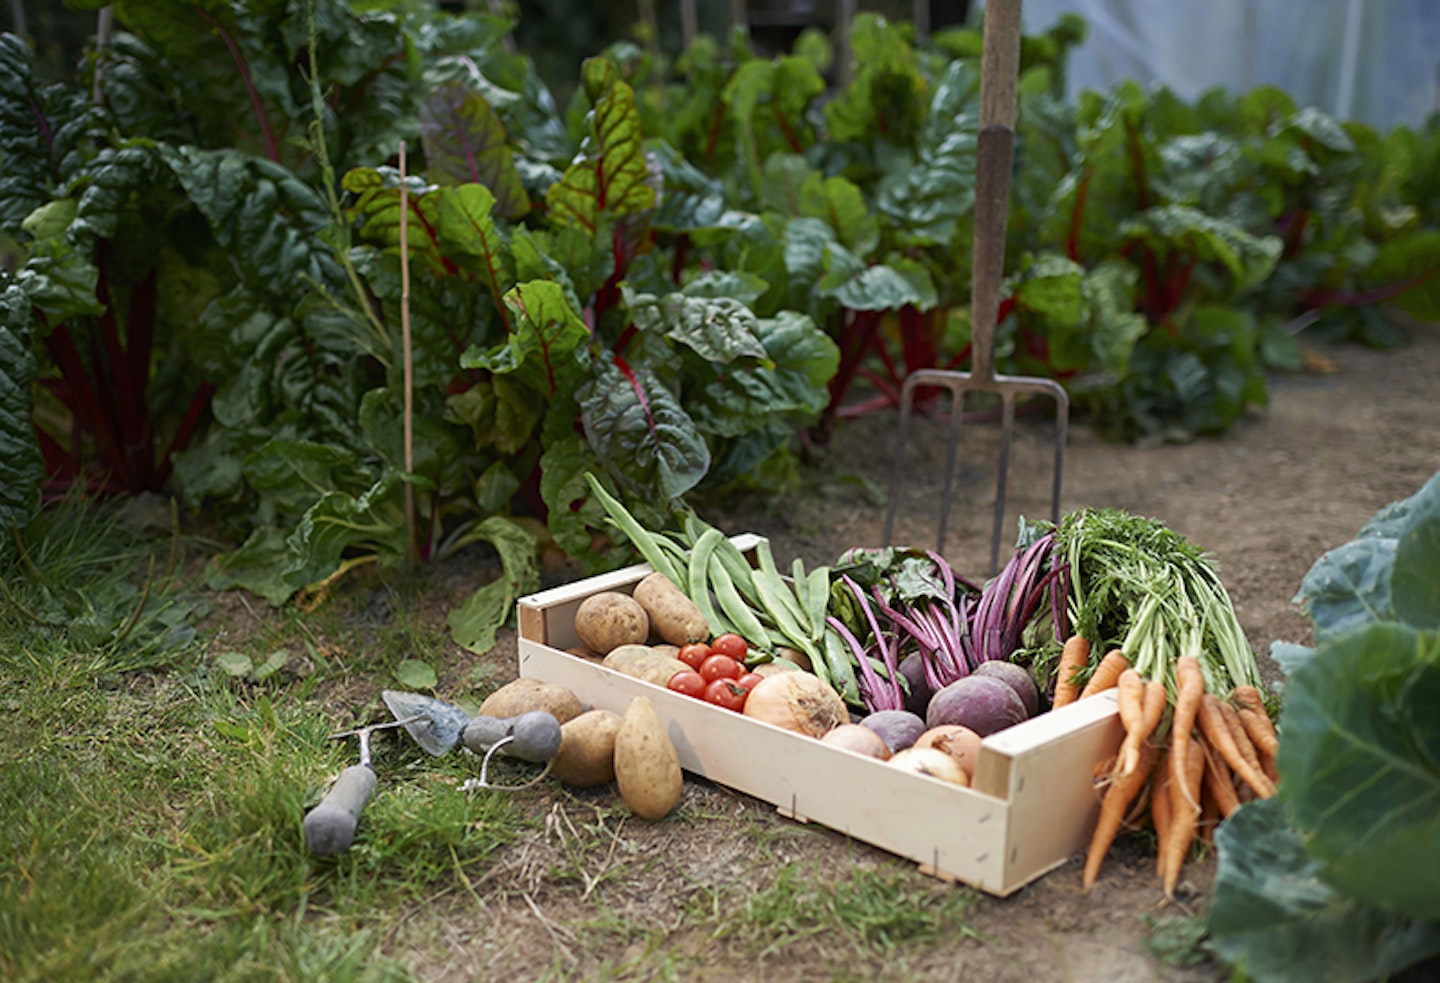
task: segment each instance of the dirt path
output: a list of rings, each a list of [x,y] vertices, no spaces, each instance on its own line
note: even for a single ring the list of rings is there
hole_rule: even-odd
[[[1061,510],[1087,506],[1115,507],[1157,518],[1213,555],[1268,682],[1281,678],[1266,654],[1273,641],[1308,642],[1309,624],[1292,602],[1302,578],[1322,553],[1349,540],[1380,507],[1414,493],[1440,465],[1440,327],[1416,328],[1410,347],[1386,354],[1352,347],[1316,351],[1334,361],[1334,372],[1273,379],[1270,406],[1222,438],[1142,449],[1103,442],[1083,425],[1071,430]],[[935,976],[984,983],[1176,981],[1186,983],[1221,979],[1213,967],[1185,969],[1157,964],[1140,946],[1148,918],[1183,914],[1203,902],[1214,874],[1213,860],[1190,865],[1179,904],[1162,908],[1151,855],[1124,843],[1115,850],[1092,896],[1079,895],[1079,858],[1007,899],[984,901],[972,916],[982,941],[963,943],[950,953],[956,960]],[[770,536],[776,555],[829,563],[845,547],[880,545],[885,509],[854,485],[822,484],[800,502],[754,503],[708,518],[728,529]],[[947,555],[963,573],[982,578],[987,570],[995,461],[994,430],[979,424],[965,436]],[[924,437],[911,440],[894,541],[918,546],[934,544],[944,433],[939,423],[920,423]],[[1014,512],[1040,518],[1048,515],[1050,430],[1024,427],[1014,452],[1008,500]],[[852,422],[839,435],[835,457],[883,490],[890,484],[893,416]]]

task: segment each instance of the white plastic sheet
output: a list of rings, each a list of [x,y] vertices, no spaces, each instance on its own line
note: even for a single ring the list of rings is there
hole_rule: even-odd
[[[1106,89],[1125,78],[1162,83],[1189,100],[1218,85],[1237,95],[1258,85],[1274,85],[1287,91],[1297,102],[1383,129],[1399,124],[1417,126],[1440,108],[1440,0],[1023,0],[1025,31],[1042,32],[1067,10],[1082,15],[1090,25],[1086,40],[1070,55],[1068,84],[1072,95],[1081,88]]]

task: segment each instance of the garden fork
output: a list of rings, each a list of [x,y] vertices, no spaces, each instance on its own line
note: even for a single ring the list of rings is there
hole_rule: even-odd
[[[972,325],[971,368],[969,372],[933,368],[911,371],[903,383],[900,400],[898,445],[884,528],[884,543],[890,543],[915,390],[922,387],[949,389],[951,396],[950,426],[936,552],[944,553],[956,454],[967,392],[990,393],[1000,398],[1002,418],[998,476],[991,547],[991,572],[998,570],[999,544],[1004,520],[1007,476],[1016,395],[1033,394],[1052,397],[1057,405],[1051,520],[1058,523],[1064,450],[1068,428],[1069,401],[1067,391],[1053,379],[1000,375],[995,372],[994,335],[999,306],[999,288],[1004,270],[1005,241],[1015,134],[1014,129],[1021,29],[1020,22],[1021,0],[989,0],[985,6],[982,49],[980,125],[977,141],[971,317]]]

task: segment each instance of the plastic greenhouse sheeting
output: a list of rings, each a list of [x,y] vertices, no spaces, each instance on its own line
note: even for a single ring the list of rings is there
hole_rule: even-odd
[[[1105,89],[1126,78],[1162,83],[1189,100],[1218,85],[1238,94],[1258,85],[1274,85],[1287,91],[1297,102],[1383,129],[1399,124],[1417,126],[1440,108],[1440,0],[1023,0],[1026,31],[1043,31],[1065,11],[1081,14],[1090,25],[1086,40],[1070,55],[1068,83],[1072,94],[1082,88]]]

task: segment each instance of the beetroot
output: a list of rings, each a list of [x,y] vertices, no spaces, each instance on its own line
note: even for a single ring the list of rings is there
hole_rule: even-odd
[[[923,657],[918,653],[911,653],[900,661],[899,668],[908,683],[908,690],[905,697],[904,708],[917,715],[923,717],[933,692],[925,676]]]
[[[992,676],[1003,681],[1012,687],[1025,705],[1027,716],[1033,716],[1037,713],[1039,705],[1039,692],[1030,671],[1014,663],[1001,660],[988,660],[980,663],[972,672],[974,676]]]
[[[949,724],[956,724],[967,727],[984,737],[1027,719],[1025,705],[1012,687],[997,677],[972,674],[961,678],[945,686],[933,696],[927,709],[926,721],[929,728]]]
[[[872,730],[882,738],[893,754],[913,745],[916,739],[927,729],[925,721],[918,715],[906,710],[882,710],[869,714],[860,721],[862,725]]]

